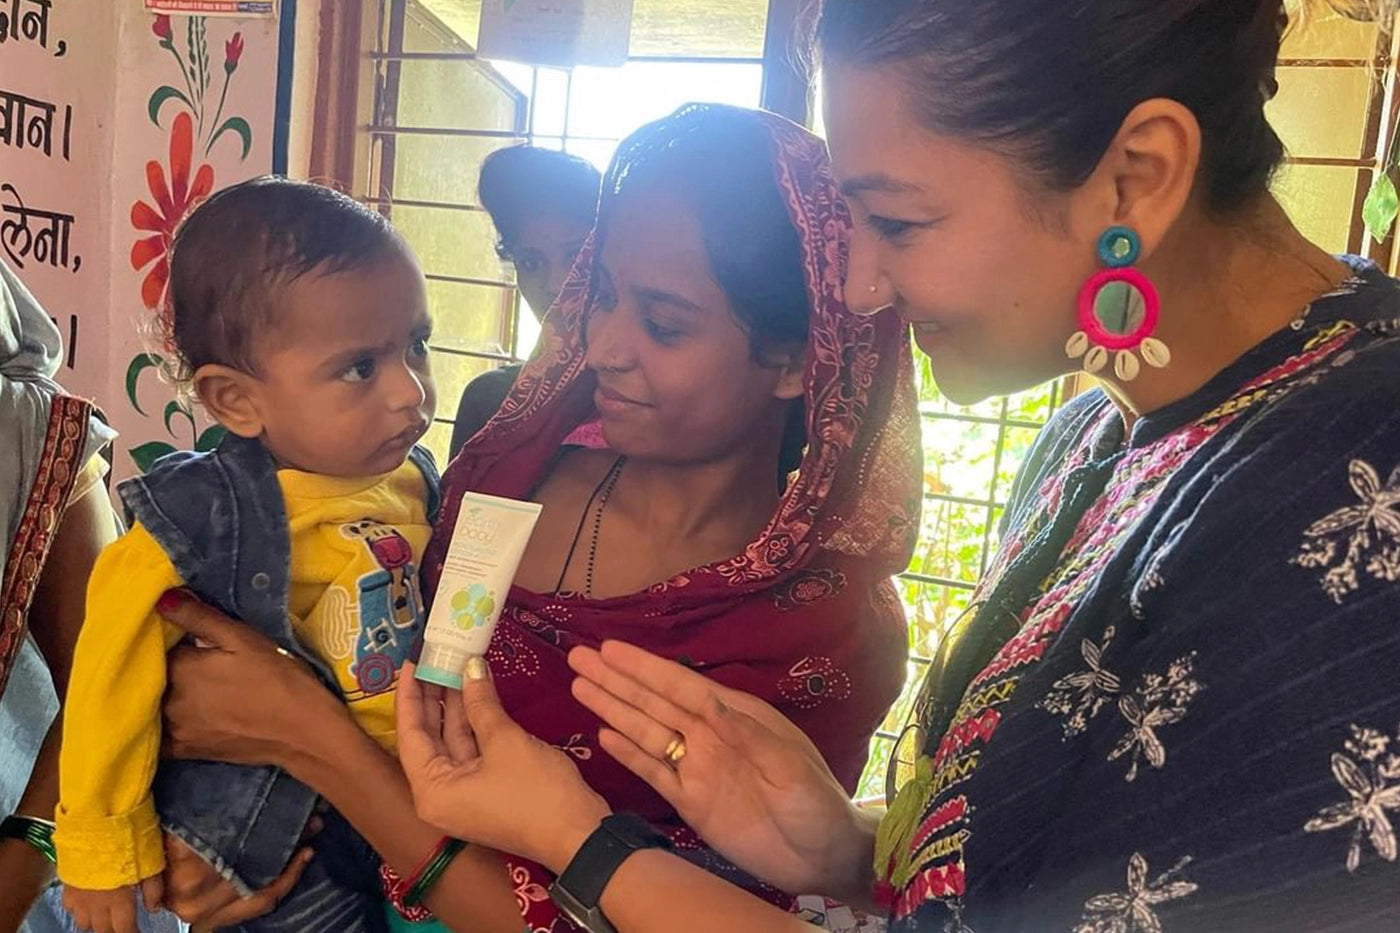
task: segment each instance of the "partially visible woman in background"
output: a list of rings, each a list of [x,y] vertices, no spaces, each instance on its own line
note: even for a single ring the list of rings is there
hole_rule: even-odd
[[[594,223],[601,181],[600,173],[588,161],[559,151],[529,146],[516,146],[495,151],[484,160],[479,180],[479,198],[497,230],[497,254],[515,268],[519,292],[536,319],[542,320],[560,289]],[[457,411],[450,447],[452,458],[498,409],[522,367],[518,363],[484,373],[473,380],[464,391]]]

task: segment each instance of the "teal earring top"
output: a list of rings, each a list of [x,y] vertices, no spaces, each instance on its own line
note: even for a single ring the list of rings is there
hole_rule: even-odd
[[[1141,255],[1141,241],[1136,231],[1127,226],[1115,225],[1105,230],[1098,240],[1097,251],[1101,262],[1108,268],[1120,268],[1133,265]]]

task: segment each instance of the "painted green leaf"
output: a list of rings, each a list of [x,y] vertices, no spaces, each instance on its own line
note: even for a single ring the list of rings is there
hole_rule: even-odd
[[[130,449],[129,454],[141,473],[146,473],[156,461],[162,457],[175,452],[176,448],[172,445],[164,442],[153,441],[142,444]]]
[[[222,440],[226,433],[226,429],[220,425],[215,425],[208,428],[199,435],[194,448],[197,452],[208,452],[214,450]]]
[[[1400,207],[1400,202],[1395,185],[1387,171],[1377,174],[1365,199],[1362,213],[1364,222],[1370,235],[1377,241],[1384,241],[1389,235]]]
[[[234,132],[241,138],[242,146],[241,159],[246,160],[251,149],[252,141],[252,131],[247,121],[240,117],[229,117],[213,134],[206,149],[206,156],[221,136],[226,132]]]
[[[158,367],[163,363],[162,358],[155,354],[143,353],[133,358],[128,368],[126,376],[126,391],[128,399],[139,415],[146,416],[146,412],[141,408],[137,396],[137,387],[141,374],[147,369]]]
[[[172,401],[167,404],[164,414],[164,423],[167,431],[172,437],[176,436],[171,423],[173,417],[177,415],[183,416],[187,420],[192,436],[195,431],[195,423],[191,412],[178,401]]]
[[[152,123],[159,127],[159,113],[164,103],[173,98],[182,102],[193,112],[194,108],[188,97],[178,89],[167,85],[159,87],[152,94],[148,104],[148,113]]]

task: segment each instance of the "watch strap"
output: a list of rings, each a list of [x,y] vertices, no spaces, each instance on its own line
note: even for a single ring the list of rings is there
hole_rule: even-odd
[[[580,848],[558,879],[558,883],[583,904],[593,906],[597,904],[606,885],[625,859],[638,850],[649,848],[671,848],[670,840],[641,818],[632,814],[615,814],[606,817]]]
[[[551,896],[575,921],[584,923],[592,933],[607,933],[613,929],[598,909],[598,903],[605,888],[623,862],[636,851],[649,848],[672,849],[671,840],[640,817],[632,814],[616,814],[607,817],[583,844],[551,888]]]

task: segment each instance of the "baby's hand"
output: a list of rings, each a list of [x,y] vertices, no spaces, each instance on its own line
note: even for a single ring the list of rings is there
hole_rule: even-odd
[[[139,933],[136,916],[134,886],[126,886],[111,890],[90,890],[64,886],[63,905],[72,916],[78,929],[98,933]],[[157,875],[143,881],[139,886],[148,912],[160,909],[164,894],[162,877]]]

